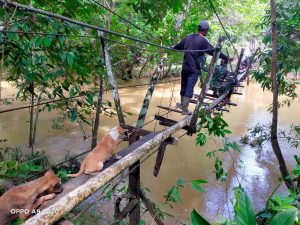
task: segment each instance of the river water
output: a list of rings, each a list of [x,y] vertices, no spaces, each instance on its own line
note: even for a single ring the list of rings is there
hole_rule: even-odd
[[[205,147],[196,147],[195,142],[195,137],[183,136],[176,146],[168,146],[160,172],[157,178],[152,175],[156,154],[142,164],[141,173],[141,183],[150,189],[149,198],[159,205],[164,201],[164,195],[176,182],[180,178],[184,178],[187,183],[197,179],[204,179],[209,182],[203,186],[205,193],[199,193],[186,184],[186,188],[180,188],[179,192],[182,198],[182,202],[174,204],[172,208],[168,207],[164,209],[175,216],[166,220],[166,224],[181,224],[187,221],[191,211],[194,208],[211,222],[217,221],[220,216],[232,216],[232,206],[229,199],[233,197],[232,189],[239,184],[243,185],[254,202],[255,210],[263,208],[265,201],[279,184],[278,180],[280,176],[276,159],[269,143],[260,148],[247,145],[241,145],[242,153],[219,155],[224,162],[224,167],[228,170],[229,174],[227,182],[216,181],[214,172],[214,162],[206,156],[207,152],[216,149],[221,146],[220,141],[215,138],[209,138]],[[45,111],[41,113],[35,150],[44,150],[52,162],[62,161],[66,154],[75,155],[88,149],[90,139],[83,141],[82,134],[77,123],[65,122],[63,129],[58,130],[51,127],[52,121],[59,116],[57,112],[49,112]],[[242,90],[243,96],[233,96],[232,102],[238,103],[238,107],[230,107],[230,113],[225,113],[225,118],[233,133],[229,136],[236,141],[242,136],[246,134],[248,129],[258,123],[271,123],[271,114],[267,111],[272,101],[272,96],[270,92],[263,92],[259,85],[251,83]],[[26,146],[28,141],[29,119],[28,109],[0,114],[0,139],[8,139],[8,146],[20,146],[23,152],[29,151]],[[179,97],[180,82],[159,84],[152,99],[147,121],[152,120],[154,114],[166,112],[158,109],[156,105],[174,106]],[[134,125],[136,120],[146,92],[146,86],[133,88],[120,89],[122,109],[135,114],[127,117],[126,122]],[[288,129],[291,123],[300,124],[300,116],[299,98],[289,108],[285,107],[279,111],[279,125],[281,129]],[[288,143],[280,143],[285,158],[290,169],[294,166],[293,155],[299,153],[299,149],[290,148]],[[105,132],[117,125],[117,118],[101,115],[101,127],[99,132],[100,136]],[[7,97],[13,96],[15,89],[5,81],[2,85],[4,87],[3,94]],[[154,130],[159,130],[163,129],[155,121],[145,126],[145,129]],[[176,121],[184,117],[172,112],[168,117]],[[13,105],[7,106],[5,108],[14,107],[25,104],[16,101]],[[282,184],[276,192],[281,193],[286,191]],[[105,99],[111,100],[111,93],[105,93]],[[153,222],[146,216],[147,225]],[[174,136],[178,137],[185,132],[181,131]],[[125,143],[120,145],[120,149],[126,146]],[[86,132],[91,131],[86,126]],[[300,91],[298,86],[298,95]]]

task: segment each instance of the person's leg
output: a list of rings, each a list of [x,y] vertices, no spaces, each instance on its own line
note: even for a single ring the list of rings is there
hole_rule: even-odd
[[[181,96],[185,96],[187,90],[188,84],[188,80],[189,74],[187,72],[183,71],[181,73],[181,87],[180,94]]]
[[[188,79],[187,89],[185,94],[183,98],[182,111],[183,111],[182,114],[186,115],[191,113],[188,109],[190,98],[192,98],[194,93],[194,88],[197,82],[198,78],[198,74],[189,74]]]
[[[192,98],[194,93],[194,88],[197,82],[198,78],[198,74],[197,74],[193,73],[195,74],[190,74],[188,77],[187,88],[186,92],[184,96],[187,97]]]
[[[181,101],[176,103],[177,108],[178,107],[182,107],[183,100],[183,96],[185,95],[187,89],[188,81],[188,74],[186,72],[182,71],[181,74],[181,89],[180,91]]]

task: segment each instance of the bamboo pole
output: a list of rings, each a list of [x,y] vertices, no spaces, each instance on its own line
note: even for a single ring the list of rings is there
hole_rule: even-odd
[[[117,176],[123,171],[149,153],[162,142],[170,136],[181,129],[185,126],[189,124],[191,120],[191,116],[188,116],[172,126],[161,132],[156,134],[154,137],[147,141],[147,136],[140,140],[140,144],[136,145],[134,151],[118,161],[110,167],[104,170],[89,180],[85,183],[69,193],[63,197],[58,201],[52,205],[43,210],[39,213],[26,221],[23,225],[39,225],[46,224],[50,225],[62,218],[65,214],[69,212],[76,206],[84,200],[93,194],[111,180]]]
[[[220,37],[218,41],[217,48],[216,46],[215,52],[212,58],[210,65],[208,69],[208,72],[204,82],[202,86],[200,95],[198,96],[198,100],[195,107],[194,112],[193,112],[190,126],[193,127],[194,127],[194,130],[193,131],[189,131],[188,134],[191,135],[195,132],[195,128],[197,122],[198,116],[198,114],[200,110],[200,108],[203,104],[206,93],[209,88],[210,81],[214,72],[216,63],[218,59],[221,52],[222,46],[225,39],[224,37]]]
[[[139,114],[138,120],[136,126],[138,128],[142,128],[144,125],[145,120],[148,110],[153,93],[158,80],[160,74],[159,70],[162,68],[163,64],[163,59],[161,59],[161,60],[154,72],[149,85],[148,88],[147,92],[144,99],[142,107]]]

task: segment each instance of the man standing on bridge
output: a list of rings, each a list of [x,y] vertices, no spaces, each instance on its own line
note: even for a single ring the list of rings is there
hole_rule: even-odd
[[[176,105],[182,109],[182,115],[188,115],[192,113],[188,109],[190,98],[192,98],[194,93],[194,88],[197,82],[199,76],[201,76],[201,68],[205,61],[205,52],[213,57],[214,51],[214,47],[210,43],[206,37],[210,27],[207,21],[201,21],[198,27],[198,33],[188,35],[172,48],[179,50],[185,50],[183,62],[182,66],[181,79],[181,89],[180,93],[181,97],[181,102]],[[220,55],[221,59],[232,61],[233,59],[222,53]]]

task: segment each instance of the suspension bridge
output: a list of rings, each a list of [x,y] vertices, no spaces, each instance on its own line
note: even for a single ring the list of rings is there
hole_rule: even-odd
[[[114,104],[120,126],[121,126],[129,131],[129,145],[118,153],[122,157],[119,161],[113,160],[106,162],[103,170],[95,176],[83,175],[70,180],[63,184],[64,190],[53,200],[47,202],[41,206],[42,211],[28,219],[24,224],[29,225],[52,224],[62,219],[65,215],[90,196],[106,185],[114,179],[121,181],[128,177],[129,201],[123,210],[118,209],[115,213],[115,218],[118,222],[129,215],[129,224],[137,224],[140,220],[140,202],[142,202],[153,217],[157,224],[164,224],[162,220],[157,216],[156,210],[151,201],[140,191],[140,165],[144,162],[151,156],[156,153],[156,162],[154,166],[153,175],[158,176],[165,152],[168,145],[172,145],[176,140],[173,136],[177,131],[184,130],[184,135],[192,135],[196,133],[199,112],[203,107],[208,111],[218,110],[219,111],[229,112],[228,106],[238,106],[230,100],[231,95],[241,95],[240,89],[243,88],[242,82],[248,77],[252,66],[252,61],[247,67],[241,68],[241,64],[244,56],[244,49],[241,50],[235,70],[233,74],[236,80],[234,87],[224,93],[220,97],[213,94],[209,87],[210,82],[225,39],[221,37],[214,49],[214,53],[209,66],[207,75],[201,86],[201,93],[195,96],[189,101],[195,105],[193,114],[185,116],[179,121],[173,120],[168,117],[168,113],[183,113],[180,109],[162,105],[157,106],[164,113],[154,115],[151,121],[156,121],[165,128],[160,131],[147,130],[143,128],[153,93],[160,77],[164,66],[164,58],[159,62],[148,85],[148,88],[136,125],[126,124],[122,109],[115,77],[112,70],[111,62],[107,46],[107,42],[115,42],[129,46],[124,43],[106,38],[103,33],[123,38],[139,43],[158,48],[160,53],[166,50],[182,53],[187,52],[184,50],[175,50],[171,48],[137,38],[114,32],[98,26],[93,25],[50,12],[49,12],[29,6],[6,0],[1,0],[0,3],[4,6],[6,13],[10,10],[23,10],[54,18],[89,29],[94,30],[98,32],[98,37],[83,35],[77,35],[74,37],[89,38],[99,40],[102,46],[101,53],[103,56],[107,74],[107,78],[111,86],[110,90],[114,100]],[[59,99],[49,101],[0,111],[0,113],[4,113],[27,108],[39,105],[53,103],[61,100]],[[68,35],[37,32],[21,32],[25,35],[45,35],[64,36],[68,37]],[[110,10],[113,13],[136,28],[150,36],[152,35],[121,16]],[[9,31],[5,25],[2,31],[4,37],[9,33],[15,33],[19,31]],[[148,49],[133,45],[129,45],[145,51],[153,51]],[[222,26],[232,45],[233,45],[223,25]],[[96,5],[101,6],[97,1],[92,0]],[[86,151],[70,160],[87,153]],[[82,96],[75,96],[71,98],[77,98]]]

